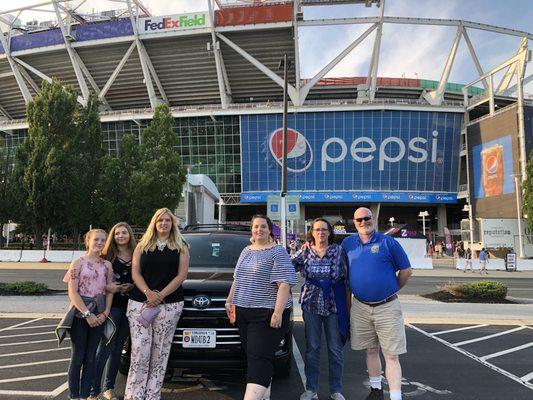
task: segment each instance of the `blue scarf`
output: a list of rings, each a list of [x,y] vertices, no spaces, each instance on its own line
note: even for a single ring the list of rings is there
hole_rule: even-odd
[[[338,281],[333,283],[330,279],[316,280],[306,278],[305,284],[310,284],[321,288],[325,302],[329,302],[331,298],[331,288],[333,291],[333,297],[337,311],[339,329],[343,343],[344,345],[349,336],[349,315],[346,300],[346,289],[344,281]]]

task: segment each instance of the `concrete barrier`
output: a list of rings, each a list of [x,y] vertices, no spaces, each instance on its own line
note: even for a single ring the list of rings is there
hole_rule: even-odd
[[[39,262],[45,255],[48,262],[70,262],[86,253],[84,251],[58,250],[51,250],[45,253],[43,250],[25,250],[21,252],[20,250],[0,250],[0,261],[13,262],[21,261],[22,262]]]

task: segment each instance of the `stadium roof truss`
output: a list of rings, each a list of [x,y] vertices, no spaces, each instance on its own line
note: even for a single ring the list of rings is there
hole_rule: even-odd
[[[175,110],[201,108],[203,113],[247,108],[251,104],[273,106],[280,100],[283,81],[276,65],[285,53],[294,60],[295,67],[290,71],[288,93],[294,109],[305,109],[318,99],[347,97],[354,100],[351,106],[383,103],[385,97],[402,97],[377,86],[383,24],[400,24],[456,27],[456,32],[436,89],[428,91],[412,87],[412,94],[421,106],[446,106],[446,87],[460,42],[463,37],[484,89],[498,96],[509,96],[518,88],[511,86],[514,76],[525,71],[526,56],[522,68],[510,63],[501,81],[495,87],[481,66],[468,33],[472,29],[519,37],[523,39],[516,54],[528,54],[527,41],[533,37],[531,33],[469,21],[449,19],[391,17],[385,15],[385,0],[334,1],[316,0],[299,0],[280,2],[250,0],[251,7],[266,7],[269,3],[291,5],[292,15],[289,20],[248,24],[217,24],[215,4],[220,8],[242,6],[246,1],[205,0],[210,22],[208,27],[185,31],[169,31],[158,33],[139,33],[137,19],[150,16],[149,10],[138,0],[121,0],[126,7],[114,20],[123,23],[129,21],[128,34],[92,40],[76,40],[75,28],[96,22],[77,10],[86,0],[81,0],[75,8],[66,0],[48,0],[25,7],[0,12],[0,21],[8,25],[7,33],[0,30],[0,43],[5,52],[0,55],[0,114],[9,120],[0,123],[0,129],[25,116],[25,105],[38,94],[40,81],[56,78],[74,87],[80,94],[78,101],[84,105],[92,92],[102,101],[104,114],[125,118],[124,111],[153,109],[158,103],[166,103]],[[368,25],[370,26],[309,80],[300,80],[299,28],[330,25]],[[53,13],[57,22],[47,31],[61,35],[62,43],[13,50],[12,43],[20,30],[6,15],[16,13],[16,17],[28,10]],[[368,73],[363,84],[346,88],[326,88],[318,83],[374,31],[375,35]],[[359,18],[303,19],[302,6],[335,4],[356,3],[379,6],[378,16]],[[533,79],[531,75],[522,79],[523,85]],[[459,93],[455,99],[463,101]]]

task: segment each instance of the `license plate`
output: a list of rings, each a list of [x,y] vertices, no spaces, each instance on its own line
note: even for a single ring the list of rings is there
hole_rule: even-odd
[[[211,330],[189,329],[183,331],[183,348],[216,348],[216,330]]]

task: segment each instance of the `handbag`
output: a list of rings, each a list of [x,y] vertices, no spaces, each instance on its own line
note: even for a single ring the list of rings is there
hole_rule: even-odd
[[[137,321],[146,328],[147,328],[152,324],[156,317],[160,312],[162,310],[158,306],[154,307],[147,307],[145,302],[144,304],[143,302],[139,316],[137,317]],[[164,301],[160,304],[165,304]]]

